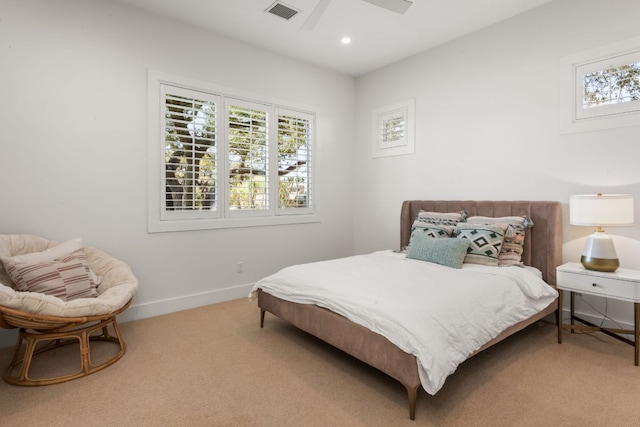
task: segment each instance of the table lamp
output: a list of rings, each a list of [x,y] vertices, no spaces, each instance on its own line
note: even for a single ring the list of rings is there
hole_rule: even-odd
[[[615,249],[613,241],[604,231],[602,227],[609,226],[631,226],[634,222],[634,200],[631,194],[605,194],[599,193],[591,195],[574,195],[570,197],[570,224],[581,226],[596,226],[595,232],[587,238],[581,259],[581,263],[586,269],[607,272],[614,272],[620,265]]]

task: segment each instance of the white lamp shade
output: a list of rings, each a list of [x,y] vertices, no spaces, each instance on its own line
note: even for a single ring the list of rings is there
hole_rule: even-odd
[[[629,226],[634,224],[634,200],[632,195],[628,194],[594,194],[592,195],[574,195],[570,197],[570,224],[582,226]]]

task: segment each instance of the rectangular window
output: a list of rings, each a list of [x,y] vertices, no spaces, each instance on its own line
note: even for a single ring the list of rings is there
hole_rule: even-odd
[[[413,131],[415,111],[415,99],[410,99],[406,101],[376,109],[373,113],[373,157],[381,157],[408,154],[414,153],[414,142]]]
[[[640,61],[632,63],[593,72],[585,74],[583,78],[583,108],[592,108],[600,106],[610,105],[623,103],[636,102],[640,100]]]
[[[281,109],[277,111],[278,117],[278,207],[280,213],[308,212],[312,207],[311,187],[312,181],[312,150],[313,116],[299,112]]]
[[[577,119],[606,116],[640,111],[640,50],[635,52],[576,66],[576,83],[580,85],[578,92],[581,96],[581,104],[577,110]]]
[[[380,114],[378,117],[378,121],[380,128],[377,130],[380,132],[378,136],[379,146],[382,149],[400,146],[406,144],[405,136],[406,122],[406,110],[397,111],[385,114]]]
[[[637,37],[562,58],[560,62],[560,129],[561,133],[569,133],[607,129],[619,127],[640,125],[640,37]]]
[[[228,206],[230,210],[247,210],[260,213],[269,212],[270,205],[268,180],[269,164],[269,147],[268,122],[270,118],[266,107],[257,104],[235,100],[228,100],[227,112],[228,118],[227,130],[228,134],[228,167],[229,171],[228,194]]]
[[[239,96],[234,95],[233,90],[175,77],[168,78],[150,71],[149,78],[149,162],[149,186],[151,193],[149,200],[149,231],[154,232],[312,222],[316,222],[313,186],[313,146],[315,123],[315,115],[311,110],[288,106],[257,96],[253,99],[245,93],[238,92]]]
[[[162,204],[164,208],[161,215],[163,219],[200,218],[210,216],[210,214],[202,214],[202,211],[216,211],[217,163],[216,149],[217,113],[218,97],[173,86],[162,85],[163,113],[162,121],[164,150],[164,158],[163,167],[164,171],[163,182],[165,190]]]

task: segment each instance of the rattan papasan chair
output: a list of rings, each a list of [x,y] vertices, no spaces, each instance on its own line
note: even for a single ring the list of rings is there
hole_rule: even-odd
[[[113,364],[124,355],[126,348],[115,317],[127,309],[138,286],[138,282],[128,265],[95,248],[82,245],[80,238],[62,243],[31,235],[0,235],[0,311],[0,327],[10,329],[19,327],[19,334],[13,357],[3,377],[7,383],[23,386],[49,385],[71,380],[91,374]],[[34,356],[44,357],[49,351],[70,344],[79,347],[80,369],[69,373],[31,377],[30,370]],[[55,275],[64,283],[61,294],[43,293],[42,286],[51,282],[42,281],[47,274],[41,274],[41,278],[27,282],[23,280],[30,272],[29,265],[44,265],[48,268],[57,268]],[[92,360],[91,343],[97,341],[116,343],[115,354],[101,355],[97,364]],[[77,268],[84,268],[95,287],[78,292],[80,281],[67,271],[78,272]],[[19,284],[15,283],[17,271],[26,274],[17,279]],[[43,256],[45,261],[54,255],[56,261],[40,262]],[[34,260],[39,263],[30,264],[25,261]],[[32,286],[24,290],[25,284]],[[66,252],[73,252],[67,258]],[[67,266],[74,266],[75,271]],[[61,258],[60,252],[65,253]]]

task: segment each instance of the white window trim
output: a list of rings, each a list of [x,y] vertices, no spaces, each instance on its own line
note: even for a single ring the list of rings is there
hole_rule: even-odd
[[[415,120],[415,97],[407,100],[377,108],[373,111],[372,118],[372,157],[375,158],[411,154],[415,152],[414,124]],[[380,133],[381,121],[385,119],[383,118],[393,113],[397,113],[403,115],[405,120],[405,138],[385,146],[380,139]]]
[[[149,69],[148,74],[148,114],[147,118],[148,128],[148,165],[147,169],[148,195],[147,229],[149,233],[262,226],[313,223],[321,222],[318,181],[318,160],[316,155],[317,137],[313,128],[312,142],[312,158],[314,163],[313,182],[313,208],[305,209],[295,214],[290,213],[282,215],[230,218],[162,219],[164,189],[162,185],[164,171],[162,167],[164,152],[160,143],[161,137],[161,114],[162,98],[160,88],[160,84],[176,85],[191,90],[225,94],[227,96],[252,102],[260,102],[282,108],[313,114],[317,108],[303,104],[236,89]]]
[[[596,115],[592,113],[582,113],[582,83],[580,75],[580,70],[588,69],[590,63],[606,60],[610,58],[618,57],[640,51],[640,36],[597,48],[563,57],[560,60],[559,68],[560,72],[559,129],[561,134],[595,131],[614,128],[640,125],[640,111],[626,111],[626,108],[619,105],[615,105],[599,107],[600,111],[608,113],[605,115]]]

